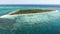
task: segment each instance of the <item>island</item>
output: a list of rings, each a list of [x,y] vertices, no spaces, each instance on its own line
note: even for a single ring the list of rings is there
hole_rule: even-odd
[[[48,12],[51,12],[55,10],[46,10],[38,9],[34,9],[32,10],[19,10],[9,15],[20,14],[25,14],[36,13]]]

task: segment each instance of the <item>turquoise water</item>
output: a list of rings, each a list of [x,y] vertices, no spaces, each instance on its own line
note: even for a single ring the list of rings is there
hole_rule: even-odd
[[[41,5],[39,6],[32,6],[34,5],[28,6],[30,5],[26,6],[28,5],[24,6],[25,5],[21,6],[17,6],[19,5],[15,6],[0,6],[0,16],[3,15],[4,15],[17,10],[23,10],[34,9],[49,9],[60,10],[60,9],[57,5],[57,7],[52,7],[48,5],[46,7],[44,6],[41,7]]]
[[[58,10],[58,12],[55,12],[55,13],[47,13],[47,14],[36,14],[36,15],[31,15],[29,16],[28,14],[27,16],[15,16],[16,17],[0,18],[0,27],[2,27],[2,29],[0,29],[0,32],[1,34],[60,34],[60,9],[59,6],[56,7],[56,6],[43,6],[41,7],[41,5],[40,6],[33,6],[32,4],[31,6],[0,6],[0,16],[10,13],[17,10],[28,10],[28,9],[52,9],[52,10]],[[16,30],[10,31],[12,29],[12,27],[17,29]],[[4,28],[6,28],[6,30]],[[9,28],[11,28],[10,30]],[[13,24],[12,23],[13,23]],[[8,27],[9,27],[9,28]],[[8,29],[9,29],[9,30]]]

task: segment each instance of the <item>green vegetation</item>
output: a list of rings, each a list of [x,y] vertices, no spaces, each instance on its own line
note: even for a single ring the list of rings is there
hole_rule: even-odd
[[[35,9],[33,10],[20,10],[14,13],[13,13],[9,15],[20,14],[24,14],[35,13],[39,13],[46,12],[50,12],[54,10],[45,10],[39,9]]]

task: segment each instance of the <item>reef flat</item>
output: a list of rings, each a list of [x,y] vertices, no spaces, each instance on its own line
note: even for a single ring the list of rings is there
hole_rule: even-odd
[[[22,13],[23,14],[19,13],[19,11],[17,11],[18,13],[17,14],[15,14],[16,12],[14,12],[14,14],[12,12],[11,15],[10,14],[4,15],[0,17],[0,30],[1,32],[0,33],[2,33],[2,34],[52,34],[52,33],[55,34],[56,32],[58,34],[60,33],[60,15],[59,15],[60,14],[58,11],[54,10],[47,11],[48,13],[42,13],[41,12],[40,13],[36,11],[36,13],[33,14],[32,13],[30,14],[30,12],[29,13]],[[24,14],[24,15],[21,15]],[[21,10],[20,10],[21,11]],[[57,27],[58,26],[58,27]]]

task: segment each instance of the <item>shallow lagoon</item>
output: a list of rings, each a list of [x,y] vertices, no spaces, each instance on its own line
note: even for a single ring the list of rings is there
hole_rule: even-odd
[[[20,16],[21,15],[9,16],[9,17],[7,17],[6,16],[4,18],[6,18],[6,19],[12,19],[13,22],[11,22],[10,20],[8,20],[10,24],[10,22],[13,23],[14,22],[14,24],[12,24],[13,28],[11,28],[8,24],[9,28],[11,28],[11,29],[8,30],[8,28],[6,28],[5,30],[8,30],[7,32],[4,33],[6,33],[9,31],[13,34],[14,33],[14,34],[52,34],[53,33],[53,34],[59,34],[60,31],[60,28],[59,27],[60,27],[60,16],[59,15],[60,13],[59,12],[43,13],[42,14],[31,14],[30,16],[28,13],[27,15],[22,15]],[[2,20],[3,21],[3,20]],[[14,20],[14,21],[13,21]],[[15,22],[16,21],[16,22]],[[13,29],[13,30],[12,30]]]
[[[9,16],[9,17],[7,17],[6,16],[0,20],[0,22],[2,24],[0,28],[1,30],[0,30],[1,32],[0,32],[1,34],[60,34],[60,12],[58,11],[58,12],[52,12],[53,13],[33,14],[33,15],[22,15],[21,17],[20,15],[16,15],[16,16]],[[3,25],[8,25],[6,27],[4,26]],[[7,24],[7,23],[10,23],[10,25]],[[11,24],[12,22],[13,24]],[[48,8],[45,8],[48,9]],[[5,22],[7,22],[5,23]],[[51,9],[51,8],[50,9]],[[53,9],[53,8],[52,8]],[[54,9],[55,9],[55,8]],[[14,10],[15,11],[15,10]],[[14,23],[13,23],[14,22]],[[12,26],[12,27],[11,27]],[[2,27],[2,28],[1,27]],[[3,29],[4,28],[4,29]],[[11,28],[11,29],[10,29]]]

